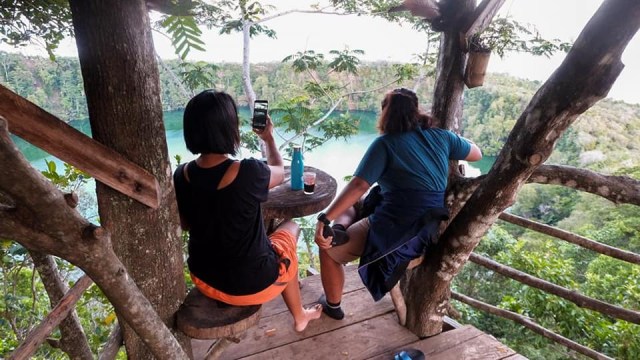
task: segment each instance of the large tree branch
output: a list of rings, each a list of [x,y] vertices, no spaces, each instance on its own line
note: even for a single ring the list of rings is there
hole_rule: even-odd
[[[439,333],[442,328],[442,319],[450,294],[450,282],[458,272],[482,237],[505,209],[512,205],[519,190],[531,175],[549,156],[557,140],[578,116],[607,94],[624,66],[620,58],[623,51],[640,26],[640,2],[624,0],[606,0],[585,27],[562,64],[537,92],[517,122],[490,173],[445,231],[440,242],[441,247],[428,254],[428,260],[415,270],[410,280],[412,288],[425,287],[431,290],[431,296],[424,298],[415,298],[408,302],[409,317],[406,326],[420,336],[427,336]],[[420,291],[411,291],[408,296],[422,295]]]
[[[433,96],[432,113],[439,122],[436,126],[457,131],[460,129],[460,123],[462,119],[462,96],[464,89],[463,77],[466,57],[461,46],[460,39],[459,29],[454,29],[443,32],[441,39],[439,56],[437,62],[437,72],[438,80],[435,85]],[[468,14],[472,12],[475,7],[475,0],[451,0],[447,2],[447,7],[456,8],[458,12]]]
[[[632,204],[640,206],[640,181],[627,176],[620,176],[604,175],[590,170],[558,165],[542,165],[536,169],[527,181],[532,183],[560,185],[591,193],[607,199],[617,204],[624,203]]]
[[[564,186],[597,195],[618,204],[632,204],[640,206],[640,181],[627,176],[617,176],[601,174],[590,170],[560,165],[542,165],[535,169],[531,176],[527,179],[527,183],[533,183]],[[487,175],[482,175],[474,178],[450,177],[447,191],[446,204],[453,219],[466,202],[485,179]]]
[[[531,176],[527,179],[527,183],[533,183],[563,186],[590,193],[604,198],[618,204],[631,204],[640,206],[640,181],[627,176],[618,176],[601,174],[590,170],[561,165],[545,165],[540,166],[534,170]],[[457,214],[486,177],[486,175],[482,175],[475,178],[454,177],[449,179],[449,187],[447,191],[446,203],[452,218]]]

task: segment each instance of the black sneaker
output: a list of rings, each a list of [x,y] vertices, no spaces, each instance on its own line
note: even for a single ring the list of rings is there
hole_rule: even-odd
[[[344,313],[339,304],[336,308],[336,306],[330,306],[327,302],[325,295],[324,294],[319,298],[318,303],[322,305],[323,309],[323,312],[330,317],[337,320],[342,320],[344,317]]]

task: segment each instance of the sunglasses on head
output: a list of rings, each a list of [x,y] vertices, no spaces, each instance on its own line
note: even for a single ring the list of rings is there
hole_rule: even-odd
[[[397,88],[393,90],[392,89],[392,93],[407,95],[415,95],[415,92],[409,89],[405,88]]]

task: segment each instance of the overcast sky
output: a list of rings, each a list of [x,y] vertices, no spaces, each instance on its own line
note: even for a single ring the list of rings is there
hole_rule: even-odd
[[[279,17],[264,24],[277,32],[277,39],[270,39],[264,36],[252,40],[250,57],[252,62],[280,61],[286,56],[307,49],[326,54],[329,50],[360,49],[366,51],[363,60],[411,61],[415,59],[414,54],[419,53],[424,43],[424,36],[409,27],[390,24],[384,20],[353,16],[334,16],[311,14],[293,14]],[[603,0],[506,0],[499,14],[508,15],[523,23],[535,25],[544,38],[558,38],[564,41],[574,41]],[[503,60],[494,54],[489,64],[488,72],[505,72],[521,78],[544,81],[561,63],[564,53],[551,58],[530,56],[521,54],[507,54]],[[610,97],[633,103],[640,103],[640,92],[637,81],[640,77],[640,35],[636,35],[623,54],[623,62],[627,65],[609,93]],[[216,31],[205,31],[203,38],[207,45],[208,53],[192,52],[187,60],[203,60],[211,62],[242,62],[242,38],[240,34],[218,35]],[[278,11],[294,8],[303,9],[322,0],[274,0]],[[175,58],[169,41],[162,36],[154,35],[156,49],[162,58]],[[68,41],[59,48],[58,56],[77,56],[74,41]]]

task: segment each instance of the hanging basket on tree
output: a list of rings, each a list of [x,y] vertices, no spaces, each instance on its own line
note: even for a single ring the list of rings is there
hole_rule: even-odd
[[[483,85],[484,79],[488,65],[489,60],[491,53],[491,49],[484,43],[482,38],[475,34],[469,41],[469,52],[464,75],[464,82],[468,88],[472,88]]]
[[[464,76],[464,82],[469,89],[483,85],[484,80],[490,57],[492,51],[485,49],[479,50],[470,50],[467,61]]]

